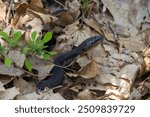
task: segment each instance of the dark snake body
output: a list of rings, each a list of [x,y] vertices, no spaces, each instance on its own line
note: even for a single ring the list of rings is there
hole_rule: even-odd
[[[38,89],[43,90],[44,90],[45,87],[52,88],[62,84],[64,79],[64,71],[62,67],[58,67],[60,66],[63,65],[64,62],[72,58],[76,57],[89,49],[95,45],[99,43],[103,40],[103,37],[99,35],[97,36],[91,37],[82,42],[78,47],[70,51],[68,51],[59,55],[54,61],[54,63],[55,65],[59,65],[59,66],[54,66],[50,73],[52,74],[51,76],[47,76],[46,78],[42,80],[36,85]]]

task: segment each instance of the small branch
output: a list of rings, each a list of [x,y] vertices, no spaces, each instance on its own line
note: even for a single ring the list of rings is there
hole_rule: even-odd
[[[54,0],[55,2],[64,8],[66,7],[63,5],[63,4],[56,0]]]

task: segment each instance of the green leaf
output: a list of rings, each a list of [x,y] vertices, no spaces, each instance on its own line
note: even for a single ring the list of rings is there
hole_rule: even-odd
[[[36,31],[33,31],[31,35],[31,41],[35,41],[36,39],[36,33],[37,35]]]
[[[12,63],[12,59],[8,57],[5,57],[4,62],[4,64],[8,67],[10,67]]]
[[[57,52],[50,51],[52,52],[46,52],[51,56],[53,56],[57,54]]]
[[[87,8],[89,0],[81,0],[81,7],[82,11],[85,11]]]
[[[25,53],[23,54],[28,55],[31,51],[30,52],[31,49],[27,46],[26,46],[22,49],[22,53]]]
[[[42,42],[43,44],[46,43],[52,39],[52,32],[48,32],[44,35],[44,39],[43,37]]]
[[[28,69],[26,70],[32,71],[32,65],[30,61],[26,58],[25,63],[25,67]]]
[[[11,47],[14,47],[12,48],[16,47],[19,42],[19,40],[20,40],[22,35],[20,31],[19,31],[15,33],[14,32],[13,39],[11,41]]]
[[[10,37],[9,39],[8,34],[2,31],[0,31],[0,36],[2,36],[6,42],[10,44],[11,42]]]
[[[45,60],[47,60],[51,57],[50,56],[49,54],[44,54],[42,55],[44,59]]]
[[[14,33],[13,37],[13,41],[19,41],[17,40],[21,39],[22,34],[21,31],[17,31],[19,32]]]

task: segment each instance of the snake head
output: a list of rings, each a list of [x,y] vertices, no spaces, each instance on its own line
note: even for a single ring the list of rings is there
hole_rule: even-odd
[[[103,39],[104,37],[100,35],[96,35],[98,36],[91,37],[82,42],[78,47],[81,51],[85,51],[89,49],[102,41],[103,41]]]

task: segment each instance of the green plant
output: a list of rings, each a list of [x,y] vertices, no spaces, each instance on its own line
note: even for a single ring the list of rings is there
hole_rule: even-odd
[[[12,62],[12,59],[6,56],[7,50],[5,46],[3,46],[0,42],[0,58],[3,58],[4,59],[4,63],[7,67],[11,66]]]
[[[27,69],[30,71],[32,71],[32,65],[30,61],[26,58],[25,63],[26,70]]]
[[[87,7],[89,0],[81,0],[81,10],[84,11],[88,8]]]
[[[3,46],[0,42],[0,58],[2,54],[4,54],[6,49],[5,46]]]
[[[10,35],[10,37],[6,32],[0,31],[0,36],[4,37],[3,38],[10,47],[13,48],[17,47],[18,44],[20,40],[22,35],[20,31],[16,32],[12,31]],[[11,66],[12,62],[13,62],[11,58],[7,57],[7,54],[6,53],[8,52],[8,48],[6,46],[2,46],[1,42],[0,45],[0,56],[4,58],[4,63],[7,67]]]
[[[32,53],[35,53],[42,58],[42,59],[47,60],[52,56],[56,54],[56,52],[50,52],[44,49],[48,46],[43,45],[52,39],[52,34],[51,32],[47,32],[44,36],[43,39],[36,38],[36,32],[34,31],[31,35],[31,41],[28,42],[27,47],[26,45],[23,49],[23,53],[26,55],[28,55]]]
[[[0,31],[0,36],[2,36],[5,41],[13,48],[15,48],[18,44],[20,40],[22,35],[20,31],[16,32],[12,31],[10,35],[10,37],[6,32]]]
[[[8,68],[13,62],[13,60],[9,57],[8,57],[7,53],[10,52],[8,51],[17,47],[21,49],[24,54],[26,55],[26,59],[24,63],[25,67],[30,71],[32,70],[32,65],[30,61],[28,59],[28,55],[36,54],[37,55],[41,57],[42,59],[47,60],[52,56],[56,54],[56,52],[50,52],[44,49],[48,46],[45,46],[45,42],[46,43],[52,39],[52,34],[51,32],[47,32],[42,39],[37,38],[37,33],[34,31],[31,35],[31,39],[27,44],[25,47],[21,48],[19,45],[20,40],[22,35],[20,31],[16,32],[11,32],[10,36],[6,33],[2,31],[0,31],[0,37],[1,35],[6,42],[7,43],[6,46],[3,46],[0,42],[0,59],[1,57],[4,61],[4,63]],[[8,43],[8,47],[7,45]]]
[[[4,62],[4,64],[8,67],[10,67],[11,66],[13,61],[12,60],[11,58],[7,57],[5,57]]]

